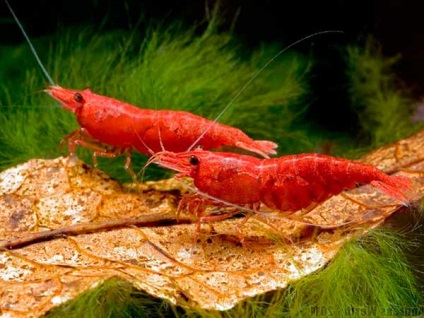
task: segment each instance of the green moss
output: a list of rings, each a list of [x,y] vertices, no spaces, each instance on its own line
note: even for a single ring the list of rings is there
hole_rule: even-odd
[[[404,137],[418,128],[412,122],[411,117],[415,106],[413,101],[408,95],[406,89],[401,89],[392,70],[393,64],[397,61],[399,57],[386,58],[381,52],[381,47],[375,39],[370,36],[367,40],[364,47],[358,46],[351,46],[347,47],[348,75],[350,79],[350,95],[352,102],[352,107],[357,111],[363,131],[370,139],[372,147],[377,147],[387,143]]]

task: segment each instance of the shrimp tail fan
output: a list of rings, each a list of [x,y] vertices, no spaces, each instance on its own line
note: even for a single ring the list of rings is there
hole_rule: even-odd
[[[375,187],[384,193],[391,197],[395,199],[403,202],[404,204],[409,205],[409,201],[407,197],[404,192],[407,191],[412,191],[412,182],[409,178],[401,176],[388,176],[388,178],[383,181],[381,180],[375,180],[371,182],[371,185]]]

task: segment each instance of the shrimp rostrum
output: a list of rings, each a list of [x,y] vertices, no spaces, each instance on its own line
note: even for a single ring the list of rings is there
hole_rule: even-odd
[[[345,159],[317,154],[307,154],[291,155],[275,158],[262,159],[250,156],[231,153],[218,153],[197,149],[191,152],[175,153],[165,151],[157,153],[151,161],[162,166],[179,172],[176,177],[190,177],[198,190],[220,201],[239,206],[258,206],[262,204],[286,217],[299,210],[311,211],[314,206],[347,189],[353,189],[359,184],[369,184],[390,197],[403,203],[407,204],[408,200],[406,192],[411,190],[412,181],[407,177],[399,176],[391,176],[380,170],[374,166]]]

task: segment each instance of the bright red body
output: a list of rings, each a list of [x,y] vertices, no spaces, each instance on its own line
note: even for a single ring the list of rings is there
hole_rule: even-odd
[[[373,166],[344,159],[324,155],[312,154],[291,155],[278,158],[264,159],[230,153],[216,153],[200,150],[183,153],[162,152],[157,154],[153,161],[160,165],[180,172],[179,176],[187,176],[193,178],[194,184],[199,190],[221,200],[234,204],[241,205],[263,203],[269,208],[285,212],[292,212],[307,208],[315,203],[320,203],[346,189],[352,189],[358,184],[370,184],[395,199],[406,202],[407,198],[403,192],[411,189],[411,180],[405,177],[391,176]]]
[[[198,143],[203,149],[217,148],[224,145],[242,148],[259,154],[265,157],[269,154],[275,154],[276,143],[268,141],[257,141],[253,140],[240,130],[233,127],[217,123],[184,111],[156,110],[142,109],[127,103],[108,97],[96,94],[89,89],[81,91],[67,89],[57,86],[52,86],[45,91],[63,104],[63,108],[72,111],[75,115],[81,127],[93,138],[104,144],[123,149],[135,149],[140,152],[148,155],[165,149],[174,152],[182,152],[193,146],[197,139],[206,131]]]

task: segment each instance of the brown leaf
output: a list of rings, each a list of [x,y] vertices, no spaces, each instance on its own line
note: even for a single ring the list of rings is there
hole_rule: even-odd
[[[291,282],[321,268],[334,257],[343,243],[355,235],[359,235],[376,226],[400,208],[398,204],[371,187],[365,186],[332,198],[304,217],[308,222],[320,225],[323,229],[311,237],[311,227],[277,217],[262,218],[256,215],[250,218],[241,229],[246,242],[242,246],[234,241],[239,235],[240,218],[213,223],[213,230],[204,224],[202,233],[197,233],[197,223],[189,224],[189,216],[182,216],[179,225],[175,221],[176,207],[184,189],[172,179],[143,185],[143,195],[136,189],[122,186],[99,171],[79,162],[70,162],[66,157],[53,160],[33,160],[0,173],[0,241],[3,250],[0,254],[0,313],[11,317],[20,316],[38,317],[53,307],[76,297],[81,293],[112,277],[122,278],[155,296],[167,299],[176,304],[211,309],[224,310],[232,307],[242,300],[278,288],[284,288]],[[415,194],[411,194],[412,204],[424,195],[424,130],[414,136],[379,149],[364,157],[363,161],[375,164],[388,172],[409,176],[414,180]]]

